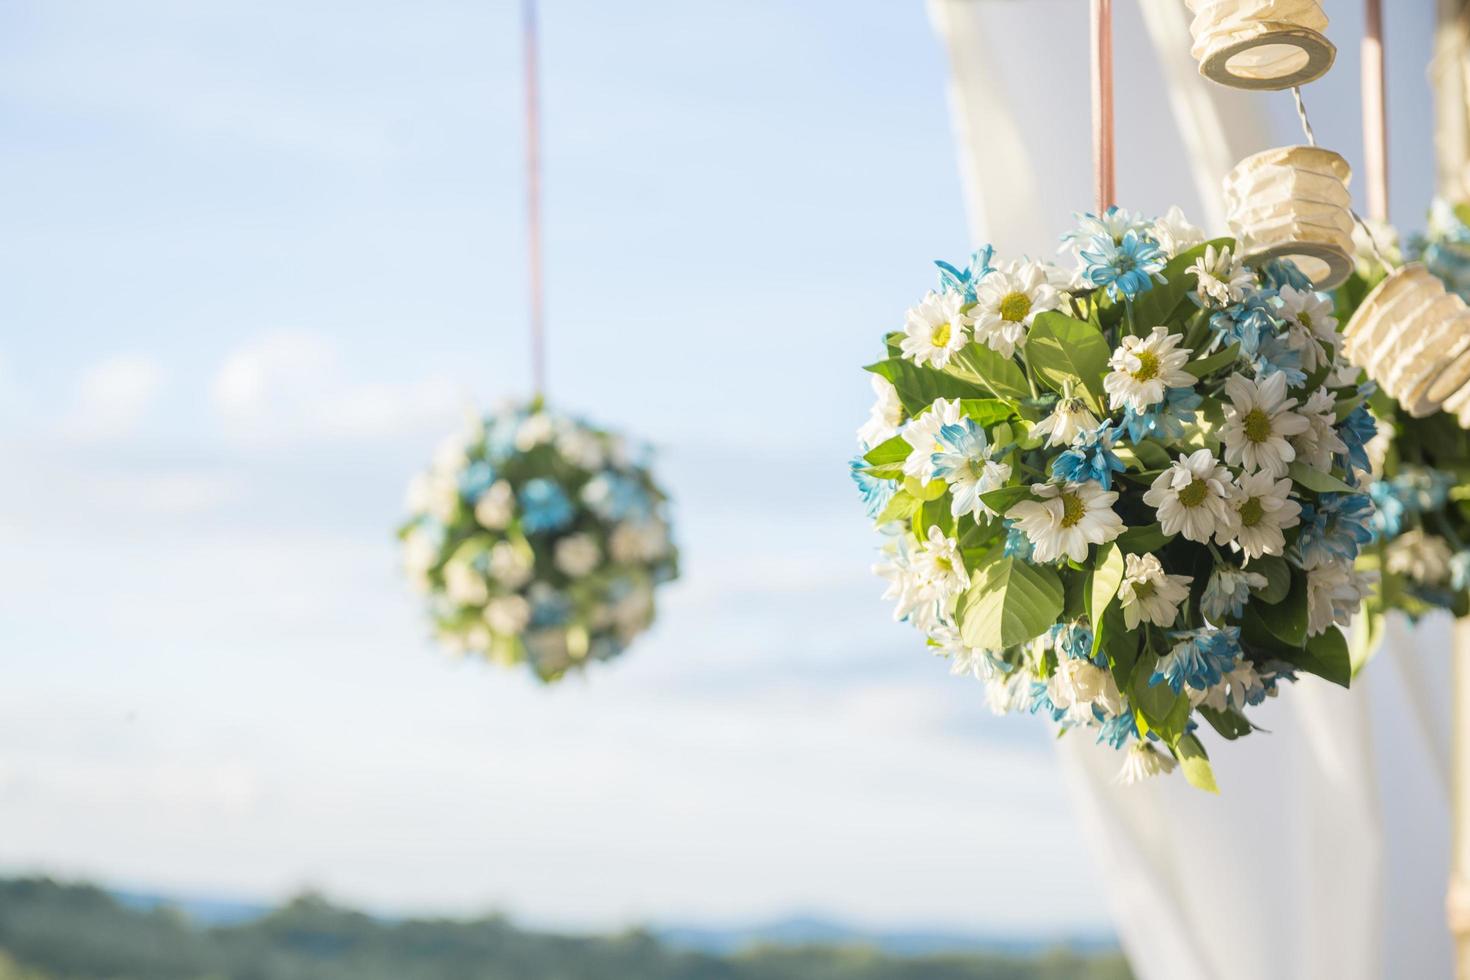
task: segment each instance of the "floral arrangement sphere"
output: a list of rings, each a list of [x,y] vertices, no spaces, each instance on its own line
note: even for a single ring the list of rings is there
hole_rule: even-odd
[[[1375,504],[1371,541],[1359,557],[1359,567],[1380,577],[1379,586],[1364,604],[1365,624],[1354,650],[1355,668],[1372,655],[1388,612],[1400,612],[1413,621],[1434,610],[1444,610],[1459,618],[1470,614],[1470,434],[1445,410],[1417,418],[1384,392],[1373,392],[1367,403],[1377,423],[1377,434],[1365,447],[1371,474],[1369,490]],[[1470,212],[1439,201],[1431,209],[1428,235],[1410,240],[1407,258],[1421,262],[1453,292],[1470,296],[1470,227],[1463,222]],[[1354,275],[1335,292],[1337,321],[1347,324],[1367,295],[1389,274],[1379,256],[1396,266],[1401,260],[1397,232],[1381,223],[1371,230],[1376,250],[1361,239]]]
[[[508,665],[525,662],[542,681],[555,681],[571,670],[618,656],[653,621],[655,587],[677,577],[677,551],[671,539],[666,499],[638,452],[623,439],[577,419],[551,413],[538,400],[474,420],[439,449],[430,468],[412,481],[407,502],[410,517],[400,530],[406,573],[426,598],[436,637],[448,649]]]
[[[1252,733],[1251,709],[1306,671],[1347,685],[1351,666],[1343,632],[1373,582],[1354,562],[1373,532],[1365,445],[1375,434],[1356,369],[1341,360],[1331,303],[1286,262],[1244,265],[1229,238],[1208,241],[1175,210],[1155,221],[1116,208],[1089,216],[1064,241],[1076,268],[1029,260],[998,261],[988,246],[964,270],[940,262],[940,282],[886,339],[886,357],[868,367],[878,396],[851,471],[886,542],[876,571],[887,579],[897,618],[912,623],[958,672],[984,680],[994,709],[1046,715],[1063,729],[1090,729],[1098,741],[1127,751],[1119,778],[1129,781],[1182,766],[1191,783],[1214,790],[1213,775],[1197,732],[1202,721],[1228,740]]]

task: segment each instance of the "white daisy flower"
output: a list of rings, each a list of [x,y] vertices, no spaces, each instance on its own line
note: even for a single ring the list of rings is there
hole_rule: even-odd
[[[1025,710],[1029,705],[1030,700],[1031,678],[1028,671],[1017,668],[1009,673],[991,678],[986,685],[986,699],[988,707],[997,715],[1009,714]]]
[[[1346,446],[1339,436],[1336,426],[1336,400],[1328,390],[1319,387],[1307,400],[1301,408],[1301,415],[1309,423],[1305,431],[1290,440],[1298,459],[1308,466],[1325,471],[1330,469],[1334,456],[1346,452]]]
[[[437,466],[427,472],[416,474],[410,482],[405,503],[411,514],[430,516],[442,523],[451,523],[455,518],[460,502],[459,484],[457,471],[441,470]]]
[[[1023,501],[1012,506],[1006,516],[1015,520],[1034,548],[1033,561],[1044,563],[1065,556],[1079,562],[1086,560],[1090,544],[1103,544],[1119,536],[1124,529],[1122,519],[1111,509],[1119,494],[1115,491],[1104,491],[1099,484],[1089,481],[1084,483],[1034,484],[1031,491],[1041,500]]]
[[[1127,554],[1125,558],[1125,574],[1118,592],[1121,608],[1127,628],[1134,631],[1142,621],[1163,627],[1172,626],[1177,618],[1180,604],[1189,597],[1190,576],[1167,574],[1156,555]]]
[[[1056,707],[1066,709],[1085,706],[1087,721],[1093,720],[1090,709],[1095,704],[1111,715],[1121,714],[1126,708],[1111,671],[1103,669],[1087,660],[1061,656],[1055,671],[1048,682],[1048,694]]]
[[[1335,624],[1347,626],[1365,598],[1371,594],[1377,576],[1356,572],[1351,560],[1325,561],[1307,573],[1308,635],[1314,636],[1322,633]]]
[[[488,572],[491,577],[507,589],[512,591],[518,589],[531,579],[535,559],[528,549],[524,551],[509,541],[499,541],[490,550],[488,560]]]
[[[1201,598],[1200,606],[1205,617],[1211,624],[1218,625],[1224,624],[1227,617],[1239,615],[1243,610],[1244,604],[1249,601],[1251,590],[1264,588],[1270,583],[1264,575],[1227,566],[1221,566],[1211,575]]]
[[[483,574],[467,562],[461,561],[450,561],[445,565],[443,570],[445,593],[450,600],[461,606],[482,606],[489,597],[488,585]]]
[[[927,632],[935,617],[925,612],[924,606],[933,607],[933,601],[924,594],[924,580],[913,564],[914,546],[909,545],[909,537],[905,536],[892,538],[883,550],[883,559],[872,567],[873,573],[889,582],[882,598],[895,603],[894,614],[895,622],[912,618],[915,626]]]
[[[1289,439],[1306,431],[1310,424],[1304,417],[1292,411],[1297,403],[1296,399],[1287,397],[1287,380],[1284,372],[1276,372],[1261,380],[1250,380],[1241,375],[1233,375],[1226,380],[1223,391],[1231,403],[1224,406],[1225,422],[1219,431],[1226,462],[1242,466],[1248,471],[1262,471],[1274,477],[1285,476],[1288,464],[1297,457]]]
[[[1175,204],[1163,217],[1156,219],[1153,225],[1152,236],[1171,259],[1205,241],[1204,233],[1185,218],[1182,210]]]
[[[415,591],[426,594],[430,588],[429,571],[438,561],[440,548],[436,536],[421,527],[416,527],[407,533],[403,541],[402,559],[404,571]]]
[[[1032,435],[1046,437],[1046,447],[1069,446],[1080,432],[1095,430],[1100,423],[1096,416],[1091,412],[1082,398],[1070,395],[1070,389],[1056,404],[1052,412],[1032,429]]]
[[[1187,270],[1197,277],[1196,293],[1201,300],[1218,307],[1226,307],[1240,301],[1246,292],[1253,284],[1253,272],[1246,267],[1240,257],[1232,255],[1231,249],[1227,246],[1218,250],[1212,245],[1208,245],[1204,254]]]
[[[963,564],[957,540],[947,536],[936,526],[930,526],[926,539],[913,557],[913,566],[921,581],[920,588],[943,606],[968,588],[970,583],[970,577]]]
[[[1370,465],[1371,474],[1374,480],[1382,479],[1388,453],[1392,446],[1395,433],[1394,427],[1387,420],[1379,419],[1375,414],[1374,418],[1377,425],[1377,430],[1374,436],[1364,446]]]
[[[1300,520],[1301,505],[1289,496],[1293,485],[1290,479],[1277,479],[1263,471],[1242,475],[1230,491],[1230,505],[1235,517],[1235,538],[1228,542],[1232,549],[1243,553],[1246,561],[1266,555],[1283,555],[1285,543],[1283,530],[1297,526]]]
[[[1061,295],[1040,262],[1011,263],[1005,270],[998,269],[983,278],[976,291],[976,303],[967,315],[976,341],[1007,357],[1024,344],[1029,327],[1038,313],[1057,309],[1061,304]]]
[[[1159,751],[1146,742],[1136,742],[1127,750],[1124,762],[1114,782],[1124,785],[1134,785],[1161,774],[1170,774],[1178,765],[1173,758]]]
[[[523,631],[530,621],[531,609],[529,602],[519,594],[493,598],[485,606],[483,617],[487,624],[494,633],[505,635],[516,635]]]
[[[1170,333],[1165,326],[1156,326],[1147,338],[1133,336],[1123,337],[1121,346],[1115,350],[1108,361],[1112,370],[1104,379],[1104,387],[1111,399],[1111,407],[1115,410],[1128,406],[1138,413],[1164,400],[1169,387],[1192,387],[1197,379],[1183,369],[1193,351],[1177,347],[1181,338]]]
[[[1220,682],[1204,691],[1186,688],[1186,692],[1194,705],[1204,705],[1221,712],[1234,708],[1241,711],[1252,701],[1252,695],[1264,692],[1263,678],[1250,661],[1240,656],[1233,668],[1224,674]]]
[[[477,523],[490,530],[502,530],[509,526],[514,511],[515,499],[513,489],[506,480],[498,480],[486,490],[475,504],[474,513]]]
[[[554,563],[557,569],[572,578],[579,578],[588,574],[596,568],[601,559],[601,553],[597,543],[589,534],[577,533],[557,541],[554,547]]]
[[[894,385],[886,379],[876,374],[869,377],[876,397],[868,419],[858,431],[859,442],[868,448],[874,447],[897,435],[903,419],[903,408]]]
[[[903,474],[926,483],[934,478],[933,455],[947,451],[938,438],[939,430],[945,425],[957,424],[961,417],[960,399],[947,400],[939,399],[926,411],[908,424],[902,434],[904,439],[912,448],[903,465]]]
[[[670,546],[668,526],[660,519],[625,521],[614,528],[608,539],[608,551],[613,561],[626,564],[655,561],[668,553]]]
[[[1282,303],[1279,314],[1288,324],[1287,342],[1290,349],[1300,352],[1302,369],[1309,373],[1328,363],[1328,351],[1336,352],[1340,343],[1334,306],[1323,294],[1310,290],[1300,290],[1288,285],[1278,290]]]
[[[555,443],[558,453],[565,459],[584,470],[593,471],[599,470],[605,465],[606,455],[600,440],[594,433],[568,420],[562,420],[556,436]]]
[[[1448,581],[1451,573],[1452,550],[1441,537],[1425,534],[1421,528],[1413,528],[1394,539],[1387,545],[1386,568],[1389,573],[1404,575],[1418,583],[1426,585],[1439,585]]]
[[[555,421],[548,413],[539,412],[524,419],[517,428],[515,436],[515,445],[518,450],[526,452],[542,444],[551,442],[555,435],[556,426]]]
[[[1369,218],[1353,222],[1352,237],[1355,250],[1355,267],[1360,276],[1368,278],[1383,268],[1378,258],[1379,253],[1394,267],[1403,265],[1403,257],[1398,232],[1392,225],[1379,219]]]
[[[900,345],[902,353],[917,364],[941,368],[947,365],[952,355],[968,342],[961,312],[963,296],[953,292],[937,293],[930,291],[920,304],[907,312],[904,327],[905,335]]]
[[[1223,545],[1233,536],[1236,523],[1235,511],[1229,507],[1230,475],[1208,449],[1202,448],[1187,456],[1181,454],[1176,462],[1154,479],[1149,490],[1143,496],[1144,502],[1155,508],[1165,534],[1181,533],[1189,540],[1205,544],[1213,536]]]

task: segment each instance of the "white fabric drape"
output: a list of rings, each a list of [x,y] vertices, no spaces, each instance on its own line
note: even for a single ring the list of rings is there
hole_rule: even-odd
[[[1121,757],[1074,735],[1057,742],[1081,825],[1089,837],[1118,934],[1139,980],[1346,980],[1448,976],[1450,959],[1442,909],[1448,814],[1444,789],[1448,727],[1425,719],[1447,719],[1447,698],[1448,628],[1432,621],[1415,633],[1393,623],[1380,654],[1348,692],[1308,676],[1255,716],[1269,730],[1230,745],[1205,732],[1223,794],[1213,798],[1174,778],[1126,789],[1112,784]],[[1075,211],[1089,207],[1086,5],[1076,0],[928,0],[930,15],[952,64],[951,106],[974,239],[1007,254],[1047,254]],[[1258,96],[1225,90],[1200,78],[1190,57],[1186,14],[1179,0],[1144,0],[1115,7],[1119,145],[1119,198],[1129,207],[1158,214],[1177,202],[1207,230],[1222,230],[1219,181],[1241,156],[1297,136],[1273,133]],[[1005,153],[995,153],[997,134],[1005,134]]]

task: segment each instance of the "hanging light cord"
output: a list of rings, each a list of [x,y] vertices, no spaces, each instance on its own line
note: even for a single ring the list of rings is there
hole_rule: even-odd
[[[1387,270],[1394,268],[1380,248],[1375,235],[1356,210],[1350,208],[1349,213],[1366,238],[1376,260]],[[1309,146],[1318,147],[1313,128],[1309,120],[1299,85],[1292,88],[1297,113]]]
[[[537,400],[544,398],[545,386],[544,286],[543,282],[539,104],[536,0],[523,0],[523,25],[525,81],[528,255],[530,319],[530,340],[534,394]]]

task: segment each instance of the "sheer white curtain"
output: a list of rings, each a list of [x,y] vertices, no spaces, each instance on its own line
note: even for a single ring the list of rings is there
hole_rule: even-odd
[[[1382,653],[1349,692],[1308,676],[1255,716],[1269,731],[1230,745],[1205,732],[1223,794],[1213,798],[1175,778],[1127,789],[1112,784],[1120,756],[1074,735],[1057,743],[1081,823],[1089,837],[1121,941],[1140,980],[1367,980],[1374,977],[1448,977],[1450,960],[1442,908],[1448,817],[1446,797],[1448,626],[1433,621],[1414,633],[1395,623]],[[1087,15],[1083,0],[929,0],[929,12],[952,65],[951,103],[972,232],[1003,254],[1047,254],[1075,211],[1090,209]],[[1181,0],[1142,0],[1115,6],[1119,197],[1123,205],[1156,214],[1177,203],[1207,230],[1221,231],[1219,181],[1240,156],[1297,136],[1273,132],[1259,97],[1202,81],[1188,53],[1187,15]]]

